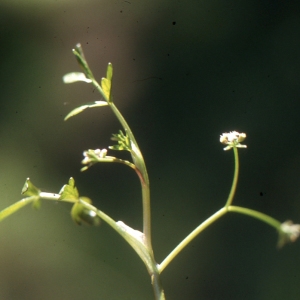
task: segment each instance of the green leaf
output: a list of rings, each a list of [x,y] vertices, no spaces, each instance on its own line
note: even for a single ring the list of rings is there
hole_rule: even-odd
[[[104,94],[109,101],[110,98],[110,93],[111,85],[111,81],[110,81],[106,78],[102,78],[101,81],[101,86]]]
[[[94,226],[99,226],[101,222],[101,218],[92,210],[87,209],[82,203],[78,202],[76,202],[73,206],[71,212],[71,216],[74,222],[79,225],[84,224]],[[92,203],[91,199],[90,199],[86,197],[82,197],[79,199],[90,204]]]
[[[112,81],[113,72],[113,68],[111,63],[108,63],[106,78],[110,81]]]
[[[87,78],[85,74],[81,72],[70,72],[72,73],[68,73],[63,76],[63,82],[67,84],[76,82],[81,81],[88,82],[86,83],[91,83],[92,81],[92,80]]]
[[[109,63],[107,69],[107,71],[106,78],[102,78],[101,81],[101,86],[104,93],[106,97],[110,102],[111,98],[111,88],[112,84],[113,68],[111,63]]]
[[[69,180],[68,184],[64,185],[60,191],[59,193],[61,196],[60,195],[60,200],[78,200],[79,198],[79,194],[77,189],[75,186],[75,180],[71,177]]]
[[[72,51],[75,56],[77,61],[83,70],[87,78],[93,78],[93,76],[90,70],[84,55],[83,50],[80,43],[78,43]]]
[[[30,178],[27,178],[23,187],[21,193],[22,194],[26,196],[39,196],[40,192],[40,190],[31,183]]]
[[[81,106],[74,109],[64,118],[65,121],[74,116],[80,113],[86,109],[88,108],[92,108],[96,107],[105,106],[109,104],[105,101],[94,101]]]
[[[36,200],[33,201],[32,206],[33,208],[38,209],[41,207],[41,203],[40,198],[39,196],[41,191],[36,187],[33,185],[29,178],[27,178],[23,187],[21,193],[22,194],[29,197],[33,196],[37,196]]]

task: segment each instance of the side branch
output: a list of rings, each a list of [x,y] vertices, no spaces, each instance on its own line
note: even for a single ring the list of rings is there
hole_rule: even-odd
[[[161,273],[166,267],[183,249],[198,235],[205,229],[213,223],[218,219],[227,213],[227,208],[223,207],[210,217],[207,219],[196,228],[170,253],[163,261],[158,267],[159,272]]]

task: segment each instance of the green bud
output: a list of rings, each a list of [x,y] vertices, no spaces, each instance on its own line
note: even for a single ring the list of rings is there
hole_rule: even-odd
[[[87,209],[82,203],[78,202],[76,202],[73,206],[71,212],[71,216],[74,222],[79,225],[84,224],[92,226],[99,226],[101,222],[101,218],[97,215],[95,211]],[[90,204],[92,203],[91,199],[90,199],[86,197],[81,197],[80,200],[84,201]]]

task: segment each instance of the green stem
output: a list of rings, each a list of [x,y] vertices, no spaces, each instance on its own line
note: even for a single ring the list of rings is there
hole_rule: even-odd
[[[145,242],[148,248],[152,250],[151,233],[151,218],[150,199],[150,195],[149,180],[147,171],[143,156],[140,150],[133,134],[128,124],[122,115],[113,102],[109,102],[110,107],[120,122],[125,131],[128,135],[131,141],[132,153],[132,158],[134,163],[142,175],[141,186],[142,190],[143,208],[143,232],[145,236]]]
[[[233,180],[230,192],[226,203],[225,206],[226,207],[230,206],[232,202],[236,191],[238,179],[239,171],[239,162],[238,151],[236,147],[233,147],[234,156],[235,166]]]
[[[26,198],[25,198],[11,205],[0,212],[0,221],[4,220],[4,219],[17,211],[23,207],[33,202],[38,200],[40,198],[37,196],[31,196]]]
[[[100,162],[109,162],[120,163],[130,167],[131,168],[136,172],[142,184],[144,182],[143,178],[144,178],[142,173],[140,171],[136,166],[136,165],[126,160],[119,159],[114,157],[110,158],[104,157],[106,158],[97,158],[97,161]],[[86,166],[81,169],[81,171],[87,170],[86,169],[90,166]]]
[[[144,159],[134,136],[128,124],[122,115],[113,102],[108,99],[107,98],[98,82],[94,78],[91,71],[86,63],[87,68],[90,75],[92,82],[95,87],[103,97],[111,108],[117,118],[128,135],[131,141],[132,153],[131,151],[133,161],[142,176],[143,177],[139,176],[141,182],[143,205],[143,232],[145,236],[145,242],[150,250],[152,248],[151,235],[151,218],[150,195],[149,179]]]
[[[92,163],[89,163],[88,166],[83,167],[81,170],[82,171],[86,170],[87,169],[96,161],[96,162],[107,163],[120,163],[130,167],[131,168],[135,171],[136,171],[139,177],[141,176],[139,171],[135,165],[129,161],[121,159],[114,157],[109,157],[107,156],[103,158],[97,157],[93,158],[93,159]],[[85,162],[84,164],[86,164]]]
[[[281,229],[281,223],[277,220],[263,213],[247,208],[236,206],[230,206],[226,209],[230,212],[234,212],[244,214],[260,220],[266,223],[271,226],[280,231]]]
[[[179,244],[163,261],[158,267],[159,272],[161,273],[167,266],[184,248],[198,235],[205,229],[213,223],[222,216],[227,213],[227,208],[223,207],[202,223],[196,228]]]
[[[155,299],[156,300],[164,300],[166,299],[165,296],[164,290],[163,290],[160,278],[160,275],[158,270],[156,266],[155,270],[156,272],[151,275],[151,281],[154,293]]]
[[[131,141],[132,151],[132,158],[134,163],[141,172],[143,174],[144,182],[145,184],[149,185],[149,180],[148,175],[145,164],[144,159],[136,141],[136,140],[128,124],[122,115],[113,102],[109,102],[109,105],[114,113],[121,124],[125,131],[128,135]]]
[[[264,222],[273,227],[277,230],[281,232],[281,223],[277,220],[263,213],[250,209],[242,207],[236,206],[230,206],[226,207],[226,206],[222,208],[202,223],[194,230],[174,249],[163,261],[158,267],[160,274],[167,266],[186,246],[198,235],[205,229],[213,223],[222,216],[228,212],[232,212],[244,214],[252,217]]]
[[[47,200],[51,200],[55,201],[59,200],[59,199],[61,195],[53,193],[44,192],[40,192],[39,195],[40,198]],[[74,200],[61,200],[65,202],[69,202],[74,203]]]
[[[128,243],[136,252],[142,260],[146,267],[151,278],[151,282],[156,300],[165,300],[164,290],[163,289],[160,280],[160,276],[158,268],[153,256],[152,249],[147,247],[143,234],[129,227],[122,222],[116,222],[106,214],[87,202],[79,200],[82,205],[88,209],[93,211],[103,220],[108,224],[124,238]]]
[[[141,181],[143,202],[143,232],[145,236],[145,242],[148,248],[152,250],[151,233],[151,220],[150,199],[150,195],[149,180],[147,171],[144,159],[138,145],[132,132],[129,126],[124,118],[111,99],[108,99],[103,90],[100,84],[96,81],[92,72],[84,56],[84,54],[80,44],[77,44],[73,51],[79,63],[84,70],[87,77],[92,80],[92,83],[102,96],[111,108],[114,113],[124,129],[126,133],[129,137],[131,141],[132,153],[131,151],[133,161],[142,176],[142,179],[139,175]]]
[[[36,195],[24,198],[20,200],[6,208],[1,211],[0,212],[0,222],[20,209],[29,204],[39,200],[40,199],[51,200],[55,201],[59,200],[60,196],[59,194],[52,193],[40,192],[39,195]],[[67,200],[60,200],[64,202],[75,203],[75,201],[66,199]]]

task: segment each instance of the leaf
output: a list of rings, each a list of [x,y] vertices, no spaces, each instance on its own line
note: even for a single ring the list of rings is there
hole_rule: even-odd
[[[110,100],[111,92],[112,80],[113,72],[113,68],[111,63],[109,63],[107,69],[107,71],[106,78],[102,78],[101,81],[101,86],[104,93],[107,99]]]
[[[110,81],[106,78],[102,78],[101,81],[101,86],[104,94],[109,101],[110,98],[110,93],[111,85],[111,81]]]
[[[26,196],[37,196],[36,200],[32,202],[32,207],[36,209],[39,209],[41,205],[40,197],[39,196],[41,191],[36,187],[33,185],[29,178],[27,178],[25,183],[22,189],[21,194],[25,195]]]
[[[80,113],[86,109],[89,108],[104,106],[108,105],[109,104],[105,101],[94,101],[81,106],[74,109],[64,118],[65,121],[74,116]]]
[[[70,72],[72,73],[68,73],[63,76],[63,82],[67,84],[76,82],[81,81],[88,82],[86,83],[91,83],[92,81],[92,80],[87,78],[85,74],[81,72]]]
[[[75,56],[77,61],[83,70],[87,78],[93,78],[93,76],[90,70],[84,55],[83,50],[80,43],[78,43],[72,51]]]
[[[75,186],[75,180],[71,177],[69,180],[68,184],[64,185],[60,191],[59,193],[61,196],[60,195],[60,200],[78,200],[79,198],[79,194],[77,189]]]
[[[76,58],[78,61],[79,64],[83,69],[85,66],[86,59],[85,59],[82,47],[80,43],[78,43],[75,45],[75,49],[72,50],[72,51],[76,57]]]
[[[30,178],[27,178],[25,183],[22,189],[21,194],[25,195],[26,196],[39,196],[40,192],[40,190],[33,185],[30,180]]]
[[[106,78],[110,81],[112,81],[113,72],[113,68],[111,63],[108,63]]]

